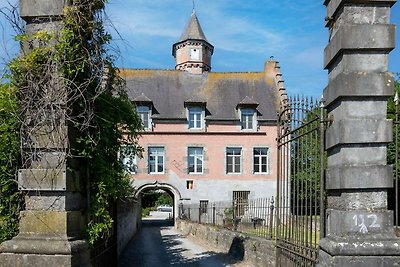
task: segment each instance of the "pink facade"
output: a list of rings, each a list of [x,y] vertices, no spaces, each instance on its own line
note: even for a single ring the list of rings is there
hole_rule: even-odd
[[[180,124],[164,124],[155,127],[153,132],[144,132],[139,143],[145,150],[143,158],[137,161],[138,169],[138,173],[132,176],[135,182],[156,180],[161,181],[167,181],[172,173],[184,183],[187,180],[193,180],[195,188],[197,180],[244,180],[248,181],[255,180],[267,180],[275,182],[276,178],[276,165],[275,161],[277,156],[276,141],[277,131],[276,126],[261,126],[257,132],[243,132],[239,127],[234,125],[226,126],[217,126],[213,125],[207,128],[207,132],[195,132]],[[148,174],[148,147],[164,147],[165,151],[165,169],[164,174]],[[203,174],[189,174],[187,170],[188,166],[188,147],[204,147],[204,169]],[[242,147],[241,169],[241,173],[227,174],[226,169],[226,147]],[[264,147],[268,148],[268,172],[265,174],[255,174],[253,170],[253,148]],[[187,129],[182,130],[183,126]]]

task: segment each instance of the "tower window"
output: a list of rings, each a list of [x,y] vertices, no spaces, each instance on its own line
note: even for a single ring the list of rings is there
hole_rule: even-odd
[[[190,49],[190,59],[195,60],[200,60],[200,49],[192,49],[194,48]]]

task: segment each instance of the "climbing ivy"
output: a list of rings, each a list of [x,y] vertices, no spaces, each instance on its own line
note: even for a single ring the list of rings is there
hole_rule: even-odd
[[[21,203],[21,195],[18,191],[17,185],[15,179],[16,172],[18,167],[19,149],[19,124],[17,106],[16,92],[15,87],[8,84],[0,85],[0,243],[6,240],[10,239],[18,233],[18,225],[19,211]]]
[[[97,240],[107,238],[110,234],[114,224],[112,207],[117,200],[133,196],[133,187],[118,158],[120,145],[130,144],[128,153],[133,155],[142,153],[137,141],[138,133],[142,128],[140,120],[124,89],[125,83],[118,75],[118,70],[114,65],[114,57],[108,53],[111,37],[104,28],[104,10],[107,0],[75,0],[65,8],[60,29],[46,31],[42,30],[32,34],[20,34],[15,38],[20,41],[23,49],[21,55],[9,63],[10,81],[17,90],[20,116],[19,125],[23,132],[31,127],[52,124],[55,130],[58,125],[58,116],[62,117],[69,127],[69,149],[65,151],[67,156],[66,162],[74,162],[73,175],[81,174],[76,185],[78,190],[88,198],[89,213],[88,217],[87,234],[88,241],[92,246]],[[54,111],[54,116],[44,122],[37,119],[27,118],[29,113],[48,114],[49,110]],[[26,156],[33,156],[36,152],[33,148],[24,154],[22,166],[30,166]],[[46,99],[50,93],[56,98],[50,101]],[[9,178],[14,177],[10,172]]]

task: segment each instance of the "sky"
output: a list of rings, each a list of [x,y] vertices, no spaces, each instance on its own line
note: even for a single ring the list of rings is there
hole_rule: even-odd
[[[215,48],[212,63],[212,72],[258,72],[263,71],[265,61],[272,56],[279,62],[288,94],[292,95],[299,94],[319,97],[327,84],[327,72],[323,68],[323,51],[328,42],[328,31],[324,26],[326,11],[323,0],[195,0],[195,10],[207,39]],[[113,53],[118,54],[117,66],[123,68],[173,69],[175,65],[172,55],[172,46],[180,37],[190,17],[193,7],[192,0],[109,0],[106,10],[108,25],[107,29],[112,33],[114,40],[112,45]],[[0,17],[0,61],[7,60],[18,51],[18,44],[12,41],[12,32],[4,19]],[[400,49],[396,48],[391,54],[389,59],[391,72],[400,72]],[[392,8],[392,23],[400,24],[400,3]],[[5,5],[8,0],[0,0],[0,7]],[[398,27],[396,36],[400,36]]]

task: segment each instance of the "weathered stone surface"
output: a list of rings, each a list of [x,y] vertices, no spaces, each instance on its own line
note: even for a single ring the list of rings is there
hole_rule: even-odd
[[[60,16],[63,14],[63,10],[65,6],[70,4],[72,2],[69,0],[20,0],[20,15],[22,18],[27,19],[30,17],[41,17],[56,16]]]
[[[357,25],[345,25],[341,27],[332,39],[329,44],[325,49],[324,56],[324,67],[328,68],[334,59],[345,50],[352,50],[356,49],[361,50],[382,50],[390,52],[395,46],[395,25],[367,25],[359,24]]]
[[[67,189],[66,180],[67,182],[66,175],[66,171],[62,169],[20,169],[18,172],[18,178],[19,190],[26,191],[36,190],[49,191],[64,191]]]
[[[324,251],[321,251],[320,256],[320,260],[316,267],[333,267],[331,266],[340,267],[364,267],[368,266],[381,267],[396,266],[400,266],[400,262],[398,257],[387,255],[389,256],[370,256],[366,257],[366,256],[353,255],[349,256],[337,256],[333,257],[328,253]],[[354,244],[354,246],[358,246],[363,244]],[[377,244],[381,245],[380,243]]]
[[[371,51],[357,50],[346,50],[336,58],[333,60],[332,65],[329,69],[329,73],[328,78],[329,82],[335,79],[339,74],[344,73],[383,73],[388,71],[388,64],[389,58],[388,53],[384,52],[380,52],[372,53]],[[359,89],[351,89],[354,90],[361,90]]]
[[[325,105],[328,106],[335,100],[337,100],[342,97],[367,96],[392,96],[394,91],[394,78],[393,74],[385,72],[383,73],[354,72],[352,73],[341,73],[332,80],[331,81],[324,91]]]
[[[177,220],[176,227],[185,234],[194,236],[194,238],[202,240],[206,242],[210,245],[228,253],[235,259],[238,255],[245,258],[239,259],[250,265],[248,266],[275,266],[276,260],[276,247],[273,241],[268,239],[251,237],[245,236],[237,232],[230,231],[228,230],[215,228],[211,226],[203,225],[187,221]]]
[[[78,211],[86,209],[86,203],[82,199],[80,193],[68,192],[61,194],[58,192],[50,191],[52,192],[46,191],[48,192],[40,192],[40,195],[37,194],[37,192],[27,192],[25,199],[25,204],[26,210],[31,210],[54,211]]]
[[[335,189],[352,189],[375,188],[393,188],[393,167],[385,165],[355,166],[343,166],[343,165],[339,167],[337,166],[333,166],[326,171],[326,189],[330,190]]]
[[[338,121],[334,120],[333,124],[327,129],[326,134],[326,148],[329,149],[337,145],[347,144],[378,143],[388,143],[392,141],[392,120],[383,120],[363,119],[357,120],[353,119],[351,120],[342,120]]]
[[[383,112],[382,110],[387,110],[387,102],[382,98],[374,101],[371,97],[346,97],[340,98],[335,101],[327,107],[328,113],[328,117],[330,121],[330,125],[335,121],[349,120],[356,119],[360,119],[385,120],[387,117],[387,112]],[[363,105],[359,105],[360,101],[362,101]]]
[[[327,237],[333,236],[333,238],[344,237],[352,239],[365,240],[369,238],[369,236],[379,234],[379,236],[389,238],[394,236],[393,219],[393,212],[389,211],[373,210],[369,211],[357,210],[351,210],[343,211],[332,209],[328,209],[326,212],[327,220],[326,227]]]
[[[327,198],[328,207],[332,209],[341,210],[385,210],[387,206],[387,194],[386,190],[364,190],[357,189],[353,190],[347,190],[345,191],[341,190],[331,191]]]
[[[61,266],[65,267],[76,266],[90,266],[88,251],[88,248],[86,242],[80,240],[74,241],[70,241],[66,238],[60,240],[60,236],[29,236],[19,235],[19,236],[9,241],[2,243],[0,247],[0,267],[21,267],[44,266]]]
[[[378,4],[381,6],[387,5],[386,6],[390,7],[396,3],[396,0],[325,0],[323,4],[327,6],[327,17],[334,17],[335,13],[336,13],[346,4],[352,4],[350,3],[357,4]],[[369,22],[363,21],[363,23],[367,23]],[[367,7],[363,6],[364,10]],[[377,16],[378,18],[382,16]]]
[[[338,146],[333,148],[328,151],[328,165],[332,170],[338,166],[361,166],[382,165],[386,165],[387,148],[385,144],[371,144],[370,146],[364,145]]]
[[[81,229],[83,229],[82,224],[82,220],[80,211],[61,212],[57,211],[35,211],[31,210],[29,211],[21,211],[20,228],[20,233],[32,233],[48,235],[56,234],[57,235],[63,235],[71,237],[80,235]]]

